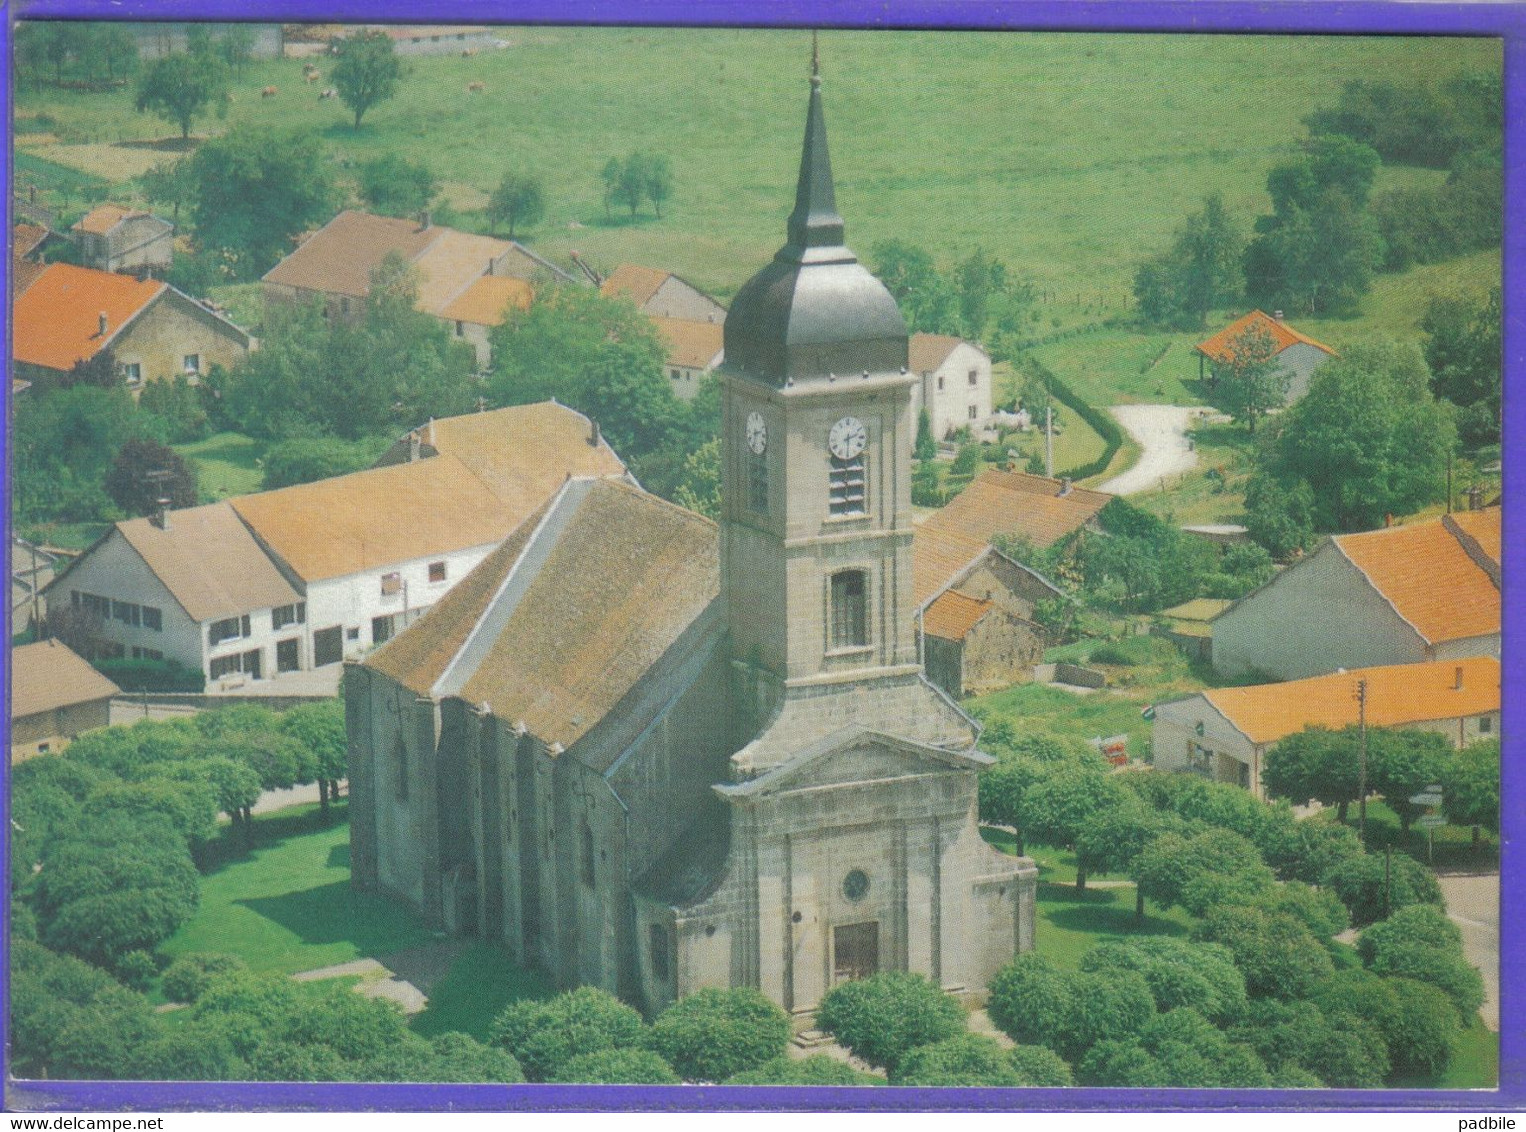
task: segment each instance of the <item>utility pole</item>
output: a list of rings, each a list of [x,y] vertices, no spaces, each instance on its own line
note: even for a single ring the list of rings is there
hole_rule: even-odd
[[[1358,679],[1356,687],[1356,697],[1359,707],[1359,838],[1365,847],[1366,798],[1367,794],[1367,730],[1365,706],[1367,695],[1367,683],[1365,679]]]
[[[1053,440],[1052,417],[1052,406],[1046,403],[1045,436],[1045,474],[1047,478],[1053,478]]]

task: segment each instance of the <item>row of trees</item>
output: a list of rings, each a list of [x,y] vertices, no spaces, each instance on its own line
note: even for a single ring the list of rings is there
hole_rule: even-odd
[[[896,299],[910,331],[961,336],[977,342],[986,342],[993,357],[1010,358],[1016,355],[1019,338],[1031,324],[1036,297],[1032,283],[1011,273],[1003,262],[977,248],[948,271],[940,269],[926,249],[895,239],[876,243],[871,250],[871,267]]]
[[[601,169],[599,177],[606,218],[611,216],[612,205],[627,208],[633,220],[643,203],[650,202],[657,218],[661,220],[663,204],[671,197],[674,187],[674,178],[670,159],[665,155],[644,151],[633,151],[623,160],[611,156]]]
[[[121,23],[45,20],[20,22],[15,27],[15,57],[19,76],[40,87],[51,74],[53,81],[62,85],[68,72],[85,81],[111,84],[133,72],[138,63],[138,46],[132,31]]]

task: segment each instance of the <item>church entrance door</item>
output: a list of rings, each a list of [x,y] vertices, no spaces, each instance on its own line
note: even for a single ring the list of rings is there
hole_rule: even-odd
[[[834,983],[868,977],[878,971],[878,922],[836,926],[833,933]]]

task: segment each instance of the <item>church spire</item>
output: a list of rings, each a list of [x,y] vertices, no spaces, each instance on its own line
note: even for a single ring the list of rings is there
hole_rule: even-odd
[[[789,246],[799,249],[841,246],[844,240],[844,224],[836,209],[835,198],[820,89],[819,58],[815,35],[813,31],[811,90],[795,205],[788,222]]]

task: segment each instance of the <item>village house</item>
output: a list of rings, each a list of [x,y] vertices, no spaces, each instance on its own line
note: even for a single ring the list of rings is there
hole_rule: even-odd
[[[978,345],[954,336],[919,333],[910,336],[908,369],[919,379],[913,387],[913,410],[919,412],[925,408],[929,415],[932,437],[943,441],[962,428],[979,429],[992,415],[992,362],[990,356]]]
[[[1471,657],[1462,659],[1364,668],[1282,683],[1205,690],[1171,702],[1153,705],[1152,743],[1154,765],[1162,770],[1196,773],[1217,781],[1241,785],[1263,798],[1260,776],[1266,754],[1283,738],[1312,726],[1335,730],[1359,724],[1358,682],[1366,683],[1366,723],[1373,727],[1408,728],[1441,733],[1457,750],[1479,739],[1500,734],[1500,663],[1495,657]]]
[[[448,316],[446,311],[486,276],[514,279],[529,286],[574,282],[570,275],[517,242],[463,232],[433,223],[428,212],[415,219],[391,218],[347,209],[308,237],[297,249],[274,266],[262,279],[264,301],[268,307],[320,301],[324,318],[354,324],[363,319],[373,273],[392,252],[416,270],[418,278],[417,309],[441,319],[456,336],[477,342],[477,335],[465,333],[468,319]],[[479,325],[489,314],[501,317],[509,304],[523,294],[520,287],[510,287],[499,291],[481,290],[467,303]],[[499,296],[505,301],[495,312],[490,308]]]
[[[96,655],[168,659],[204,673],[212,692],[330,666],[336,682],[341,661],[379,645],[437,601],[571,475],[625,475],[624,466],[586,418],[553,402],[432,422],[406,437],[372,470],[118,523],[47,586],[48,603],[64,602],[97,613]]]
[[[13,535],[10,550],[10,602],[12,632],[29,627],[40,618],[42,607],[40,593],[53,578],[56,567],[55,557],[37,546]]]
[[[1274,361],[1290,376],[1285,400],[1287,404],[1301,398],[1307,391],[1312,373],[1336,354],[1333,349],[1297,331],[1285,322],[1279,310],[1271,317],[1258,309],[1233,322],[1195,347],[1199,357],[1199,378],[1211,377],[1216,382],[1233,359],[1235,343],[1247,332],[1259,332],[1270,336],[1275,348]]]
[[[62,750],[80,734],[110,725],[110,701],[121,692],[119,687],[60,641],[50,640],[12,647],[10,654],[10,685],[11,699],[10,756],[12,765],[25,759]]]
[[[194,379],[209,372],[212,366],[232,367],[256,345],[245,330],[164,282],[59,263],[45,266],[13,302],[13,375],[42,385],[54,383],[78,364],[109,350],[128,387],[138,389],[144,382],[183,376]]]
[[[600,282],[600,293],[608,298],[621,297],[629,299],[641,311],[651,317],[721,324],[726,320],[726,308],[689,282],[669,272],[638,265],[622,264]]]
[[[110,272],[130,271],[140,269],[161,274],[172,266],[174,251],[174,225],[148,212],[110,203],[104,203],[94,207],[71,227],[84,266]]]
[[[1062,596],[1050,580],[991,546],[998,536],[1010,536],[1041,549],[1071,537],[1084,528],[1095,525],[1096,515],[1112,496],[1071,486],[1067,481],[992,469],[979,474],[959,495],[916,527],[913,548],[914,590],[923,660],[930,678],[955,698],[1022,681],[1050,642],[1034,616],[1038,602]]]
[[[722,389],[722,511],[719,526],[614,478],[572,478],[433,610],[346,673],[353,884],[399,896],[437,927],[503,944],[514,962],[536,964],[562,985],[599,985],[652,1012],[703,987],[754,986],[804,1022],[833,984],[882,970],[919,972],[949,991],[978,995],[1013,953],[1033,947],[1036,870],[1029,860],[996,854],[978,835],[977,774],[994,760],[977,749],[978,726],[925,678],[917,659],[912,598],[910,472],[914,427],[905,327],[891,294],[846,249],[834,199],[818,80],[814,79],[797,198],[784,249],[739,292],[725,325]]]
[[[1215,670],[1232,678],[1249,674],[1287,680],[1354,668],[1500,654],[1501,594],[1501,511],[1496,506],[1369,532],[1331,536],[1308,555],[1226,609],[1212,621],[1212,653]]]
[[[1169,641],[1191,659],[1206,661],[1212,657],[1212,621],[1233,603],[1228,599],[1196,598],[1158,612],[1151,632]]]
[[[36,261],[40,259],[43,246],[52,235],[47,227],[19,220],[14,224],[11,251],[12,261]]]
[[[533,299],[533,289],[527,281],[518,277],[489,275],[478,278],[440,311],[440,316],[449,327],[454,337],[472,344],[479,371],[487,369],[491,358],[490,331],[506,319],[510,310],[527,310]]]
[[[723,362],[723,324],[717,323],[653,316],[651,320],[665,346],[664,368],[673,391],[681,400],[692,400],[698,392],[701,381]]]

